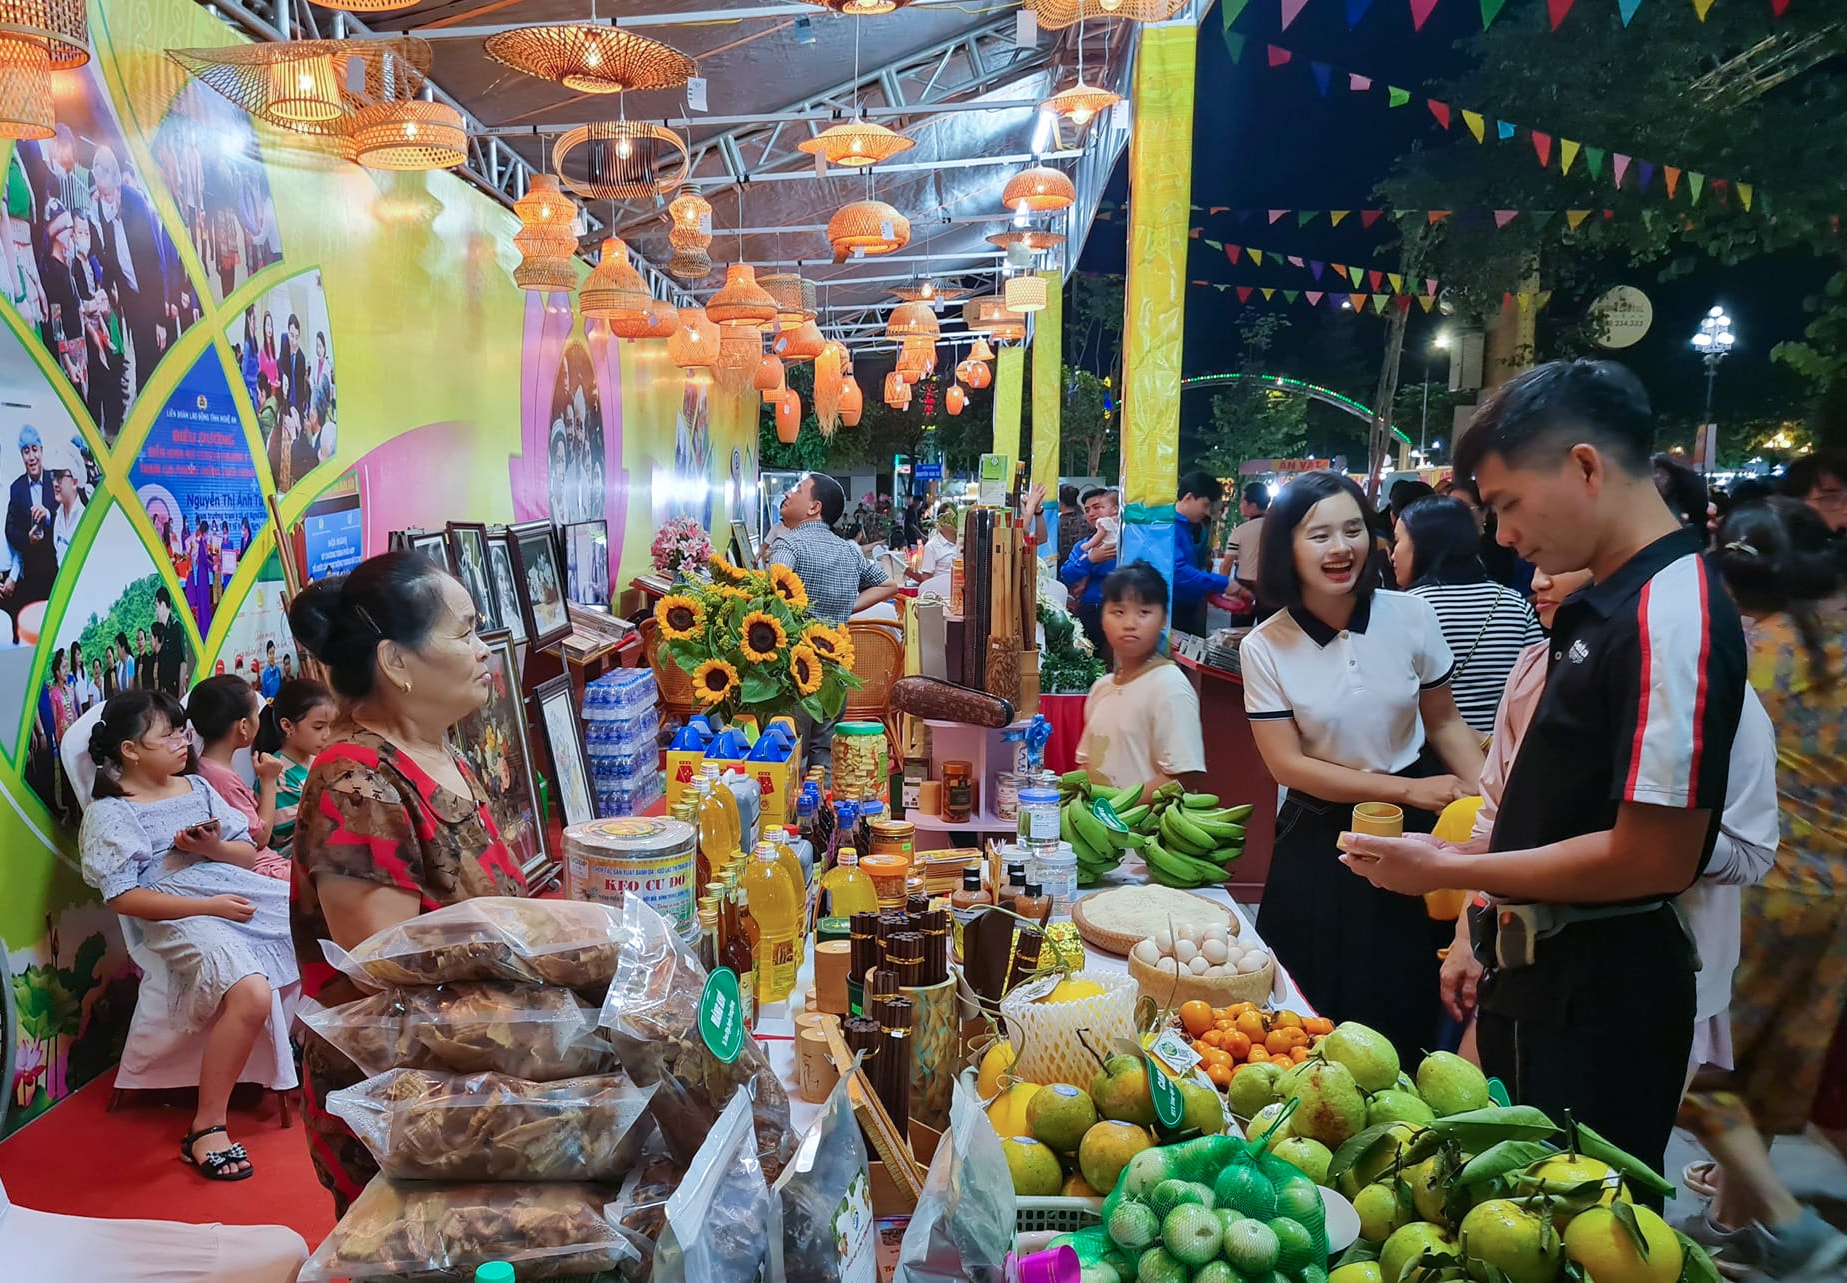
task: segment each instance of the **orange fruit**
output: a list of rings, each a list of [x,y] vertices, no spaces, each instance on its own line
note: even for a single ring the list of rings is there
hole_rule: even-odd
[[[1229,1068],[1232,1063],[1232,1057],[1225,1051],[1215,1048],[1211,1048],[1205,1053],[1203,1058],[1207,1064],[1220,1064]]]
[[[1257,1063],[1271,1060],[1271,1055],[1263,1045],[1253,1045],[1248,1054],[1247,1063]]]
[[[1286,1030],[1278,1029],[1268,1034],[1264,1040],[1263,1045],[1272,1056],[1287,1055],[1290,1045]]]
[[[1235,1029],[1236,1022],[1234,1017],[1221,1015],[1215,1022],[1215,1028],[1222,1031],[1229,1031]]]
[[[1195,1053],[1203,1056],[1206,1051],[1211,1049],[1211,1044],[1199,1039],[1192,1040],[1191,1046]]]
[[[1218,1045],[1225,1049],[1236,1060],[1241,1061],[1247,1059],[1252,1047],[1252,1040],[1241,1032],[1233,1031],[1226,1035]]]
[[[1272,1022],[1273,1027],[1292,1028],[1300,1029],[1304,1027],[1304,1019],[1299,1013],[1289,1010],[1284,1010],[1276,1013]]]
[[[1183,1026],[1190,1035],[1196,1036],[1213,1027],[1213,1019],[1212,1009],[1208,1003],[1200,1000],[1192,1000],[1182,1004],[1179,1009],[1179,1017]]]
[[[1303,1027],[1310,1035],[1323,1036],[1333,1031],[1333,1022],[1327,1018],[1318,1016],[1306,1018],[1303,1022]]]
[[[1230,1065],[1208,1064],[1205,1071],[1210,1081],[1217,1087],[1228,1087],[1231,1081],[1234,1071]]]
[[[1252,1040],[1253,1044],[1262,1040],[1267,1032],[1262,1017],[1254,1011],[1246,1011],[1236,1018],[1236,1030]]]
[[[1309,1058],[1309,1051],[1307,1047],[1301,1046],[1296,1046],[1290,1053],[1291,1057],[1296,1064],[1304,1063]]]
[[[1249,1012],[1257,1011],[1256,1004],[1247,1001],[1234,1004],[1226,1009],[1233,1017]]]

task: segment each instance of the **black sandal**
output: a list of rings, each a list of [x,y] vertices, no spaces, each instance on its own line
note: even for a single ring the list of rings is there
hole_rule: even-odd
[[[242,1181],[254,1175],[254,1166],[248,1166],[240,1172],[227,1173],[223,1170],[233,1163],[250,1161],[242,1143],[235,1143],[225,1149],[209,1152],[202,1161],[193,1155],[193,1146],[198,1140],[215,1133],[229,1134],[223,1125],[202,1129],[184,1137],[181,1143],[182,1158],[209,1180],[228,1182]]]

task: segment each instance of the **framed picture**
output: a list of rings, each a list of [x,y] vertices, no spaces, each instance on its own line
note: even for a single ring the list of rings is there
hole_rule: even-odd
[[[486,706],[455,726],[451,743],[480,780],[502,840],[528,876],[549,863],[543,820],[538,808],[536,776],[529,750],[528,731],[512,639],[502,632],[489,643],[490,696]]]
[[[481,631],[501,631],[505,626],[490,585],[486,527],[482,524],[450,522],[447,527],[448,548],[457,577],[469,593],[475,605]]]
[[[569,675],[551,679],[537,687],[533,697],[551,749],[553,765],[553,786],[566,827],[598,819],[583,723]]]
[[[500,623],[507,628],[516,644],[524,644],[527,639],[510,536],[505,527],[498,527],[488,532],[487,545],[490,588]]]
[[[566,554],[567,598],[572,604],[606,611],[611,604],[608,564],[608,528],[605,520],[593,520],[565,525],[562,530]]]
[[[547,521],[536,521],[510,527],[509,535],[528,644],[535,649],[552,645],[568,635],[571,629],[565,592],[565,577],[553,526]]]
[[[450,559],[447,535],[444,531],[409,530],[405,532],[408,549],[428,557],[447,571],[454,573],[454,568]]]
[[[742,520],[734,518],[729,522],[730,536],[730,559],[738,566],[750,569],[758,569],[755,543]]]

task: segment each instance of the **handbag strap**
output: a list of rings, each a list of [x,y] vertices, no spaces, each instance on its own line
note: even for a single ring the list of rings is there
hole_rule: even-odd
[[[1502,593],[1497,592],[1490,610],[1470,648],[1463,658],[1456,663],[1452,674],[1451,683],[1453,688],[1455,680],[1461,676],[1482,642],[1489,627],[1498,610],[1499,604],[1503,597]]]

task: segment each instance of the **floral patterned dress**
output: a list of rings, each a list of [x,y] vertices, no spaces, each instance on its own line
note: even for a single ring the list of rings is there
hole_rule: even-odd
[[[394,887],[418,895],[420,913],[480,896],[524,895],[527,891],[518,865],[502,842],[488,810],[485,791],[460,758],[455,760],[471,792],[462,797],[438,784],[408,756],[377,734],[360,730],[336,742],[317,757],[303,788],[294,841],[294,862],[313,880],[325,875]],[[303,1052],[304,1115],[312,1159],[321,1182],[332,1194],[340,1215],[378,1170],[368,1151],[323,1104],[327,1092],[362,1081],[360,1070],[316,1035],[307,1034]],[[304,968],[304,987],[326,1006],[358,997],[351,983],[322,969]],[[307,908],[303,920],[315,941],[331,937],[317,903]]]

